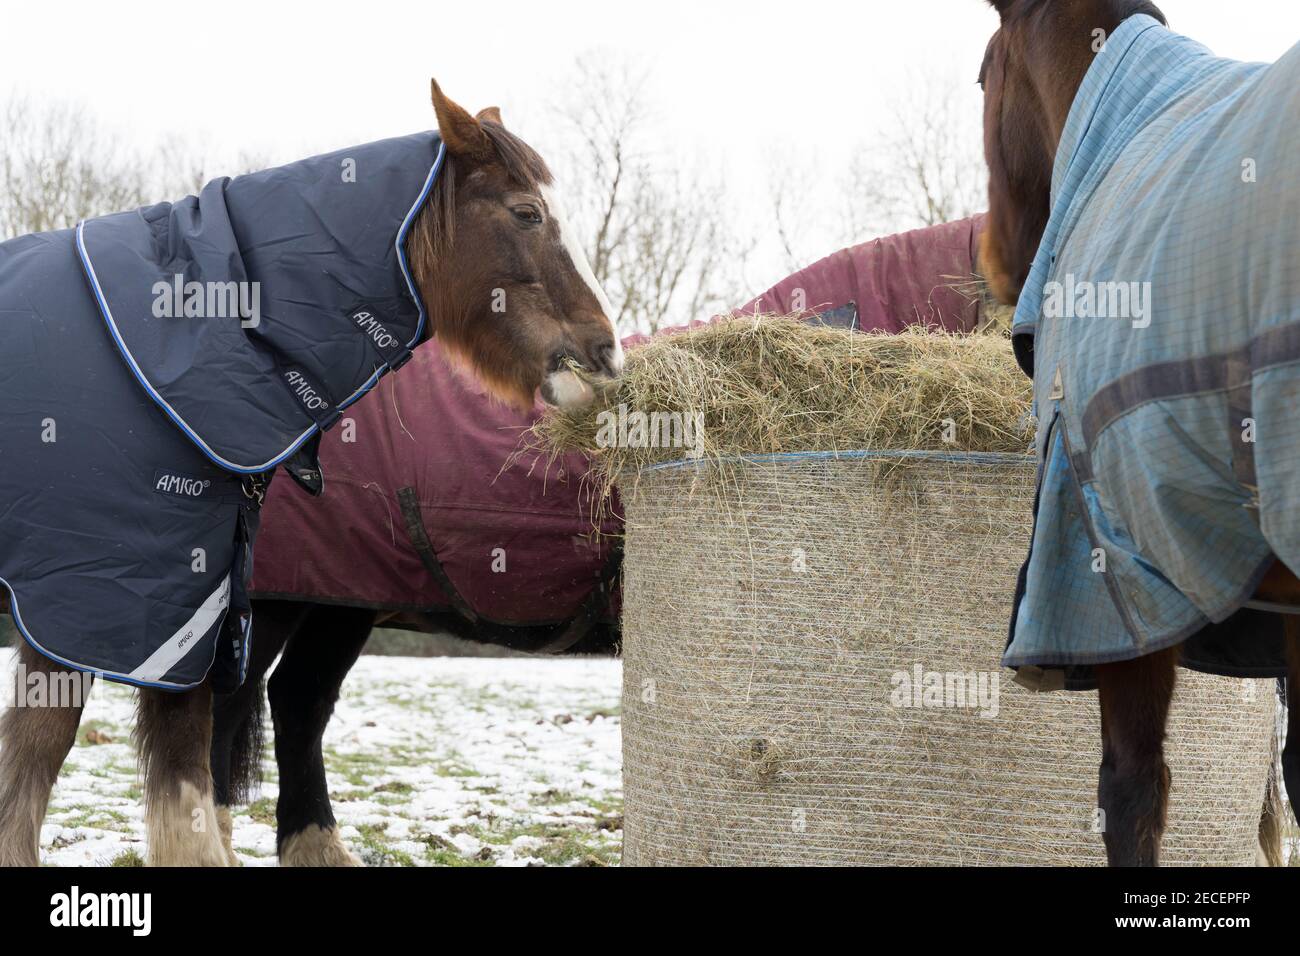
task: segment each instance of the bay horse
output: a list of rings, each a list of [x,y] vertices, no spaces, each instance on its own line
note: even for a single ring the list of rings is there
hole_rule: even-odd
[[[1053,211],[1054,163],[1059,186],[1063,164],[1074,157],[1058,153],[1076,97],[1102,47],[1129,18],[1144,15],[1165,25],[1163,14],[1146,0],[991,0],[1001,24],[987,46],[979,81],[984,93],[984,146],[989,175],[989,214],[981,249],[983,270],[997,298],[1015,305],[1025,290]],[[1108,861],[1112,866],[1157,866],[1171,780],[1163,755],[1165,727],[1182,645],[1175,644],[1141,656],[1095,662],[1095,680],[1099,691],[1103,748],[1098,791]],[[1255,587],[1252,604],[1278,614],[1285,637],[1288,722],[1282,769],[1293,808],[1300,808],[1300,616],[1300,579],[1274,552],[1250,579]],[[1022,366],[1033,362],[1032,338],[1016,339]],[[1124,89],[1125,105],[1140,102],[1149,89]],[[1061,399],[1063,386],[1058,365],[1050,399]],[[1080,189],[1078,202],[1095,203],[1098,195]],[[1294,248],[1277,248],[1276,255],[1294,257]],[[1246,311],[1248,299],[1241,295],[1233,307]],[[1154,573],[1169,571],[1161,580],[1173,580],[1173,569],[1156,567]],[[1060,245],[1047,250],[1054,265]],[[1036,391],[1045,391],[1042,377],[1036,378]],[[1182,331],[1186,339],[1199,330]],[[1121,509],[1126,501],[1111,499]],[[1201,227],[1212,232],[1215,222]]]
[[[622,351],[611,322],[612,311],[565,216],[551,171],[534,149],[506,128],[496,107],[472,115],[445,96],[434,81],[431,97],[446,158],[406,241],[412,279],[429,313],[425,336],[436,334],[443,348],[503,402],[531,409],[538,391],[546,401],[559,406],[582,406],[594,396],[591,385],[573,372],[571,362],[586,368],[590,376],[614,379],[622,369]],[[144,779],[149,860],[152,865],[227,865],[214,800],[210,760],[213,690],[208,682],[180,693],[141,688],[135,733]],[[37,866],[40,829],[58,773],[76,737],[83,700],[66,705],[9,707],[0,719],[0,866]],[[74,675],[20,640],[18,650],[19,673],[56,682]]]

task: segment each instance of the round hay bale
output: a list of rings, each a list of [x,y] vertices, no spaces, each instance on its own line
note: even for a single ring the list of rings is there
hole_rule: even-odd
[[[626,864],[1104,864],[1105,858],[1096,803],[1100,742],[1096,693],[1034,693],[1020,687],[998,666],[1016,574],[1027,548],[1034,483],[1033,461],[1021,454],[868,453],[857,455],[776,455],[647,468],[621,482],[626,518],[623,706]],[[1272,682],[1231,680],[1181,671],[1166,747],[1174,784],[1162,860],[1169,864],[1252,865],[1272,752],[1275,699]]]

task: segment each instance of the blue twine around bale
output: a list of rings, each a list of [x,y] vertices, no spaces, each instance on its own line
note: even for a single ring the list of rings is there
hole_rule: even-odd
[[[1022,463],[1029,455],[1004,452],[946,452],[909,449],[879,449],[873,450],[788,452],[747,455],[736,455],[696,459],[688,458],[648,465],[642,470],[649,471],[706,465],[722,462],[741,462],[749,464],[776,463],[787,461],[867,459],[872,458],[918,459],[964,463],[989,464],[1005,464]]]

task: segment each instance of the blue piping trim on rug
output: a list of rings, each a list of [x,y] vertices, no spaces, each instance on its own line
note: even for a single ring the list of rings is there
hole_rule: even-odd
[[[154,401],[203,454],[221,468],[238,474],[256,474],[272,469],[290,457],[319,430],[314,423],[293,441],[284,451],[262,464],[249,466],[229,462],[213,451],[152,386],[143,374],[119,333],[84,243],[84,232],[86,221],[82,220],[76,226],[76,245],[78,254],[91,284],[94,296],[114,341],[133,374]],[[445,158],[446,145],[440,141],[438,152],[419,196],[406,215],[394,242],[404,279],[419,311],[416,334],[407,345],[408,351],[420,342],[427,319],[427,312],[412,278],[404,246],[405,240],[419,210],[427,199]],[[337,409],[341,411],[357,401],[373,387],[388,367],[382,362],[372,375],[347,399],[338,404]]]

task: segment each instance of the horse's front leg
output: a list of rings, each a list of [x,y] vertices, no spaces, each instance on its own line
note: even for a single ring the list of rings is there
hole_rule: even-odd
[[[355,866],[361,863],[343,844],[331,806],[323,758],[322,739],[346,676],[356,662],[368,638],[375,619],[374,610],[330,607],[316,610],[293,635],[268,685],[275,735],[275,749],[280,775],[280,792],[277,808],[279,858],[282,866]]]
[[[193,690],[177,694],[145,689],[140,692],[135,736],[145,785],[145,808],[149,863],[154,866],[226,866],[230,864],[221,840],[214,799],[210,762],[212,731],[212,694],[207,683]]]
[[[1157,866],[1164,827],[1171,779],[1162,751],[1167,719],[1175,682],[1179,648],[1172,648],[1129,661],[1096,666],[1099,688],[1103,750],[1098,792],[1107,857],[1111,866]]]
[[[262,703],[265,691],[265,676],[293,632],[307,615],[312,605],[280,601],[256,601],[254,605],[253,637],[245,682],[230,695],[215,695],[213,703],[213,735],[211,763],[218,820],[224,849],[231,865],[240,865],[233,847],[233,826],[232,803],[248,802],[259,783],[262,752]]]
[[[14,698],[0,719],[0,867],[39,865],[39,835],[53,786],[75,740],[91,678],[56,665],[22,641],[18,647]]]

